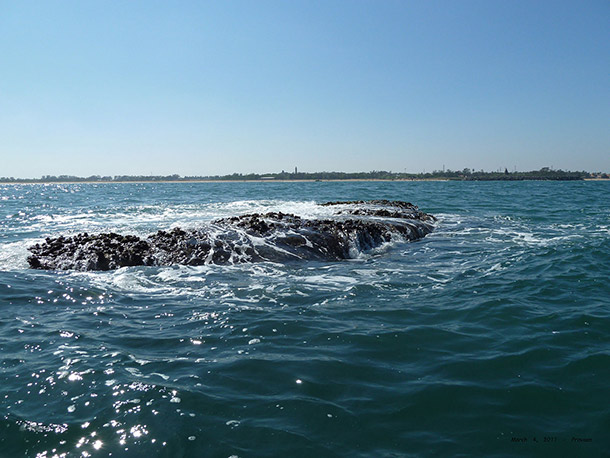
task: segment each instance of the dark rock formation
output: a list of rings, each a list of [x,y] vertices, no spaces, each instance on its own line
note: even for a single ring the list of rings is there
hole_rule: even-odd
[[[263,261],[281,262],[295,259],[334,260],[346,259],[393,240],[417,240],[432,231],[434,217],[419,211],[417,207],[409,203],[397,201],[376,200],[374,201],[332,202],[321,205],[337,207],[335,213],[327,219],[306,219],[295,215],[280,213],[252,214],[220,219],[200,229],[160,231],[145,238],[129,235],[125,236],[114,233],[92,235],[85,233],[69,237],[47,238],[44,243],[35,245],[29,248],[32,254],[28,259],[31,268],[69,270],[108,270],[137,265],[155,266],[181,264],[185,265],[224,264]]]

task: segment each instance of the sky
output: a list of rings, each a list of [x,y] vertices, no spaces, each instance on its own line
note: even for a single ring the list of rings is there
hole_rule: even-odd
[[[301,0],[279,1],[20,1],[0,0],[0,177],[32,178],[48,175],[169,175],[198,176],[289,171],[362,171],[381,170],[415,173],[442,169],[535,170],[544,167],[567,170],[610,171],[610,1],[588,1],[489,1]]]

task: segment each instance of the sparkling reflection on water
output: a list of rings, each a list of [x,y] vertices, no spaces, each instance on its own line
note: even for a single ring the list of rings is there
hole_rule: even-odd
[[[312,183],[300,189],[277,186],[217,190],[150,185],[101,188],[87,185],[55,187],[4,187],[0,212],[0,439],[4,456],[216,456],[335,455],[449,454],[457,448],[474,455],[494,450],[512,455],[511,435],[550,431],[559,437],[594,436],[593,448],[575,450],[586,453],[601,451],[607,428],[608,365],[610,244],[608,190],[586,184],[506,184],[392,183],[320,186]],[[421,242],[396,244],[348,262],[154,268],[136,267],[101,273],[36,272],[26,269],[27,245],[45,236],[88,230],[127,230],[144,234],[160,228],[275,207],[314,215],[313,201],[370,198],[406,198],[439,217],[438,230]],[[251,197],[263,189],[270,194],[261,201]]]

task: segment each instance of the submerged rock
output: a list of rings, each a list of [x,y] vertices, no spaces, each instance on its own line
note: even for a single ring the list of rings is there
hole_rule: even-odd
[[[340,260],[349,258],[393,240],[418,240],[433,230],[434,217],[422,212],[412,204],[399,201],[374,200],[370,201],[333,202],[320,205],[337,208],[332,215],[324,219],[307,219],[291,214],[273,212],[262,214],[257,213],[219,219],[202,228],[185,230],[178,228],[168,231],[160,231],[145,238],[129,235],[106,233],[92,235],[85,233],[69,237],[47,238],[44,242],[30,247],[31,256],[27,259],[31,268],[40,269],[75,270],[111,270],[126,266],[144,266],[223,264],[264,261],[282,262],[295,259],[324,260]]]

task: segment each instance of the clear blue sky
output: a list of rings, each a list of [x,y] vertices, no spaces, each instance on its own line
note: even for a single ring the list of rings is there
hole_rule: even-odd
[[[0,0],[0,176],[159,174],[202,175],[290,170],[315,171],[355,171],[384,170],[417,172],[443,168],[508,169],[529,170],[547,166],[573,170],[610,171],[610,1],[586,1],[452,1],[331,0],[315,1],[20,1]]]

